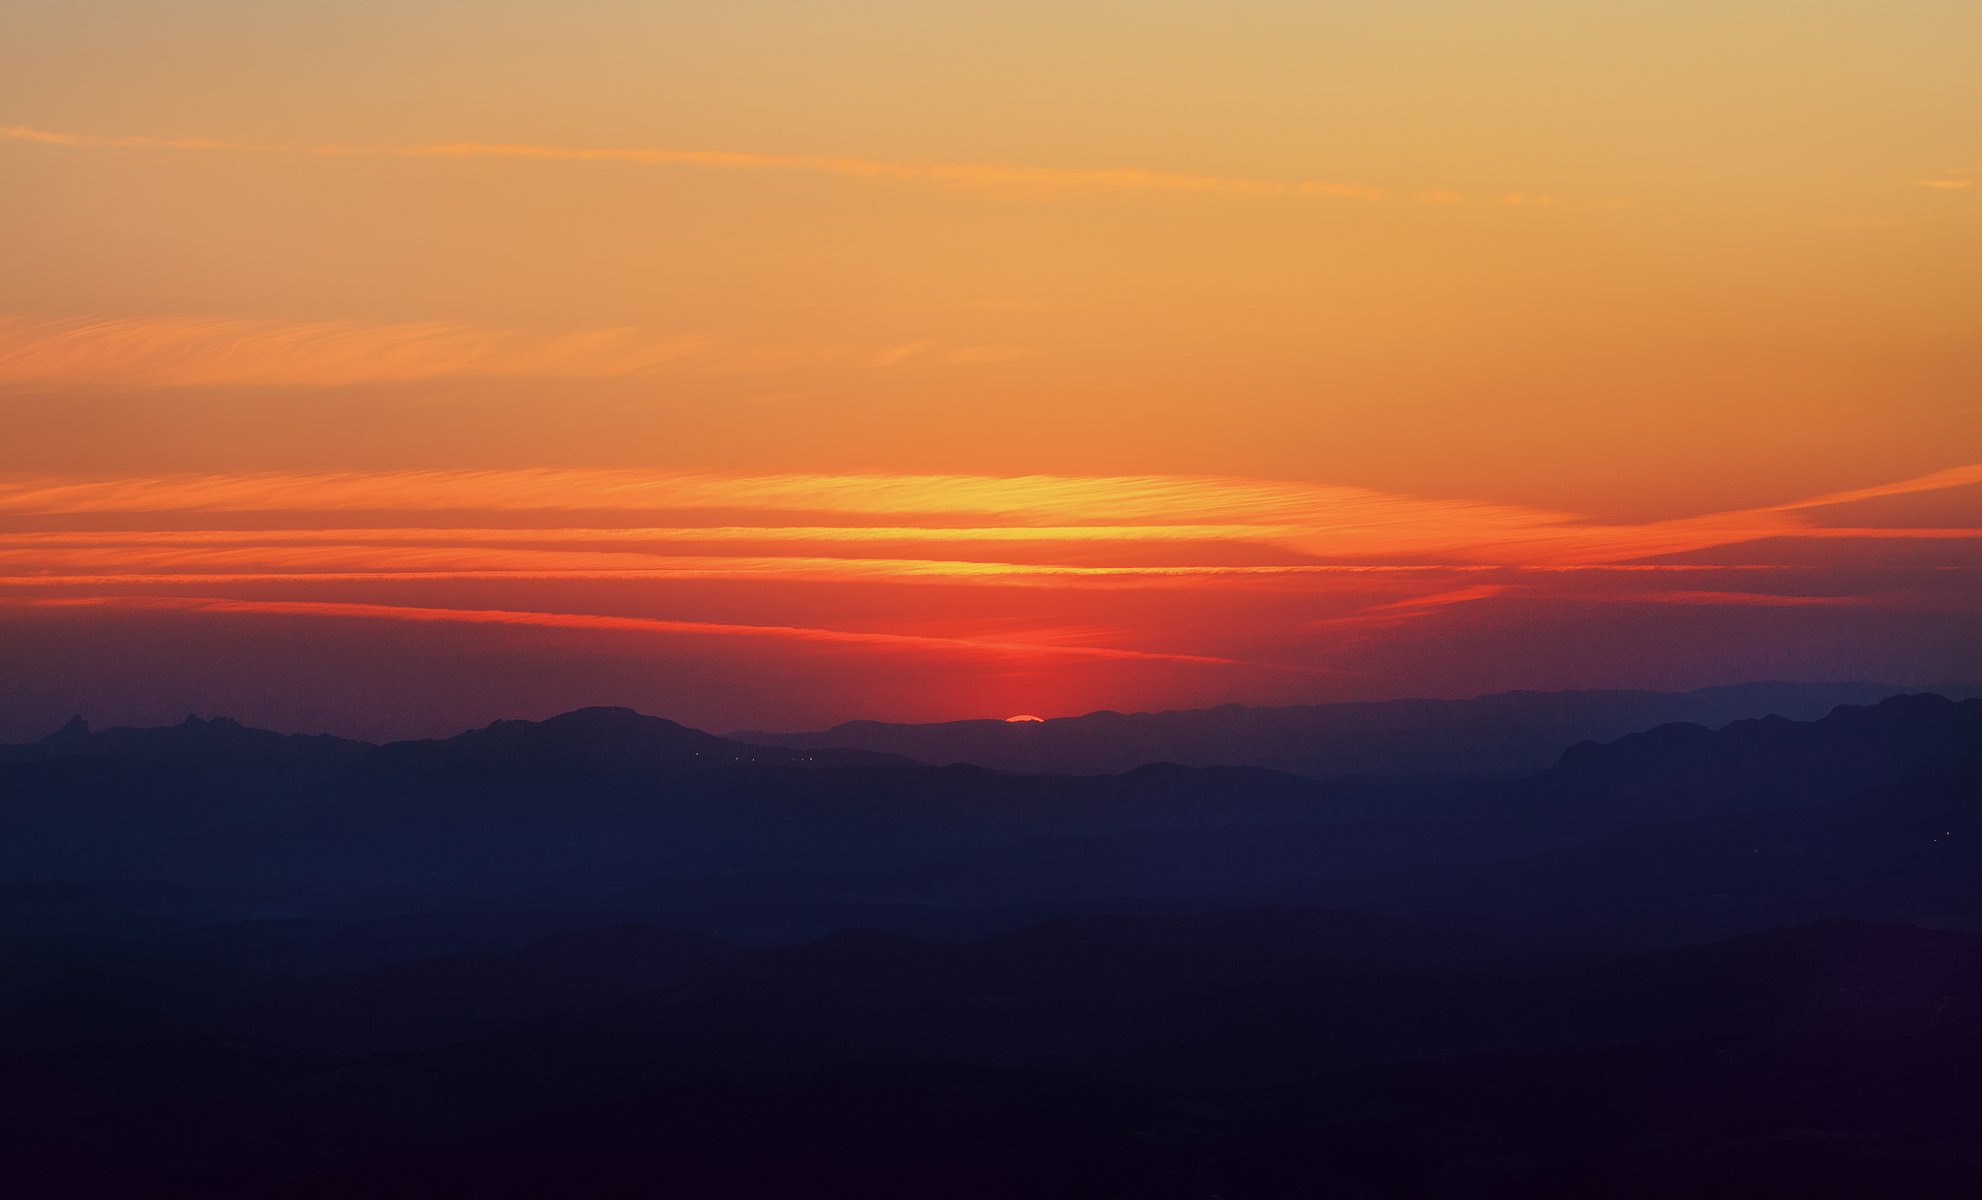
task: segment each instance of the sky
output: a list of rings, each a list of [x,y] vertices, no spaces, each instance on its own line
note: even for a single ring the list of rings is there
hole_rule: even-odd
[[[715,730],[1485,692],[1514,688],[1689,687],[1751,679],[1873,679],[1911,686],[1982,679],[1982,327],[1982,7],[1963,0],[1412,0],[803,2],[799,0],[10,1],[0,23],[0,741],[39,737],[76,712],[102,725],[221,714],[272,727],[387,738],[618,703]]]

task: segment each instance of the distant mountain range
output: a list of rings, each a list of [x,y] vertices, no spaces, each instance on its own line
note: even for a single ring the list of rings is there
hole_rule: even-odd
[[[0,749],[0,1172],[12,1195],[348,1196],[755,1195],[1086,1197],[1865,1195],[1966,1196],[1982,1166],[1982,938],[1982,700],[1899,694],[1803,720],[1755,713],[1719,726],[1669,723],[1556,748],[1541,768],[1511,777],[1479,755],[1494,718],[1516,743],[1660,705],[1707,710],[1768,692],[1503,698],[1393,710],[1387,756],[1424,746],[1418,766],[1296,775],[1256,767],[1149,763],[1091,776],[932,765],[868,747],[757,746],[617,708],[498,723],[448,739],[381,745],[270,733],[215,719],[150,730],[66,728],[36,744]],[[1442,755],[1437,733],[1469,722],[1479,742]]]
[[[1118,774],[1145,765],[1250,766],[1321,779],[1466,780],[1533,773],[1552,765],[1565,749],[1583,741],[1605,742],[1660,725],[1682,723],[1717,728],[1747,717],[1815,720],[1841,705],[1867,705],[1910,689],[1869,682],[1751,683],[1680,692],[1622,691],[1506,692],[1462,700],[1408,699],[1279,707],[1219,706],[1214,708],[1125,714],[1111,711],[1037,721],[974,720],[928,724],[855,721],[814,733],[739,732],[720,737],[622,708],[582,709],[548,721],[502,721],[446,739],[393,743],[392,755],[408,758],[540,758],[552,749],[578,757],[616,754],[653,766],[707,766],[718,762],[825,766],[907,762],[935,765],[967,764],[1004,771],[1075,775]],[[0,763],[89,755],[117,758],[348,761],[362,756],[373,744],[325,735],[278,734],[227,719],[189,716],[176,727],[94,729],[80,716],[39,742],[0,747]],[[1978,689],[1942,687],[1936,693],[1964,699]]]
[[[1918,696],[1839,708],[1819,721],[1742,720],[1720,729],[1671,724],[1602,744],[1578,743],[1531,777],[1474,783],[1322,780],[1251,767],[1142,766],[1111,776],[1046,775],[927,765],[859,749],[766,747],[737,742],[622,709],[586,709],[541,722],[505,721],[448,739],[378,745],[268,734],[221,721],[190,721],[173,729],[88,732],[77,726],[0,756],[0,884],[39,888],[163,883],[244,897],[258,911],[605,909],[733,934],[750,921],[822,932],[863,912],[922,932],[947,911],[962,929],[984,927],[968,915],[1132,900],[1145,905],[1316,903],[1526,929],[1639,925],[1697,934],[1826,915],[1895,917],[1959,910],[1982,885],[1958,874],[1970,862],[1969,809],[1982,781],[1982,702]]]
[[[814,733],[736,732],[731,739],[766,746],[863,749],[940,765],[960,762],[1012,771],[1107,775],[1156,761],[1198,766],[1248,765],[1319,778],[1472,778],[1526,774],[1549,766],[1565,747],[1584,741],[1606,741],[1662,724],[1681,722],[1717,728],[1737,719],[1767,715],[1809,721],[1845,704],[1869,704],[1909,689],[1874,683],[1752,683],[1677,693],[1638,691],[1507,692],[1463,700],[1412,699],[1274,707],[1230,705],[1204,709],[1128,714],[1110,711],[1036,722],[974,720],[921,725],[855,721]]]
[[[738,743],[625,708],[587,708],[544,721],[502,721],[446,739],[391,743],[384,746],[326,735],[283,734],[248,727],[226,717],[204,719],[192,714],[177,726],[94,730],[79,716],[39,742],[0,747],[0,762],[32,762],[71,758],[100,758],[189,763],[346,763],[373,757],[404,764],[477,763],[487,768],[512,763],[539,771],[553,765],[666,769],[714,769],[729,765],[856,765],[902,760],[894,756],[857,750],[791,750]]]

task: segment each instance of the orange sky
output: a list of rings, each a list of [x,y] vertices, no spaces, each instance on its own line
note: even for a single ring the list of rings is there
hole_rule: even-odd
[[[1580,686],[1687,686],[1759,677],[1948,682],[1982,675],[1982,265],[1981,8],[1962,2],[1275,3],[476,3],[25,2],[0,11],[0,666],[0,738],[33,736],[74,710],[107,722],[220,711],[277,725],[386,735],[617,702],[716,728]]]

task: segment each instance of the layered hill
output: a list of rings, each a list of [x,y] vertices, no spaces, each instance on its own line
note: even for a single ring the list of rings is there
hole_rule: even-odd
[[[135,896],[134,883],[249,897],[258,911],[480,911],[578,907],[640,916],[689,914],[713,931],[744,912],[821,927],[862,912],[959,914],[1122,901],[1173,907],[1300,901],[1541,928],[1575,920],[1731,931],[1774,920],[1977,911],[1975,806],[1982,793],[1982,702],[1915,696],[1840,708],[1818,721],[1740,720],[1718,730],[1677,724],[1570,750],[1529,778],[1459,789],[1327,782],[1254,768],[1152,765],[1105,777],[1037,775],[889,760],[868,752],[755,747],[623,710],[584,710],[542,722],[503,722],[450,739],[369,747],[198,725],[65,738],[0,763],[0,882],[59,910],[67,893]],[[169,891],[160,907],[200,907]]]
[[[1735,720],[1772,715],[1800,721],[1820,717],[1841,704],[1871,704],[1905,689],[1874,683],[1807,684],[1755,683],[1677,693],[1634,691],[1507,692],[1463,700],[1414,699],[1275,707],[1223,706],[1207,709],[1130,713],[1106,711],[1025,723],[985,720],[908,725],[857,720],[814,733],[737,732],[731,737],[755,744],[795,748],[854,747],[939,764],[959,762],[1015,771],[1085,774],[1116,773],[1153,760],[1195,765],[1251,765],[1315,777],[1472,778],[1525,774],[1549,766],[1564,747],[1583,741],[1607,741],[1658,725],[1679,722],[1718,727]]]

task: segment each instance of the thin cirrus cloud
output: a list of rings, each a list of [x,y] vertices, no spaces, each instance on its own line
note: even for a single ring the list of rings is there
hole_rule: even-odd
[[[1451,607],[1502,596],[1511,590],[1509,584],[1484,583],[1422,593],[1366,605],[1350,614],[1309,621],[1309,628],[1342,632],[1381,629],[1407,623]]]
[[[1915,179],[1913,183],[1918,187],[1936,190],[1951,191],[1965,190],[1974,187],[1976,170],[1975,166],[1960,166],[1947,169],[1932,177]]]
[[[1777,506],[1777,511],[1789,512],[1839,506],[1863,501],[1949,490],[1982,483],[1982,464],[1970,464],[1948,468],[1922,476],[1812,497]]]
[[[1544,509],[1286,481],[1190,476],[745,475],[596,469],[305,473],[0,479],[0,604],[17,613],[127,609],[188,619],[431,622],[686,639],[711,638],[1035,661],[1142,661],[1191,668],[1315,669],[1316,638],[1351,644],[1524,605],[1558,602],[1804,610],[1943,604],[1961,572],[1928,584],[1930,597],[1865,593],[1849,572],[1770,556],[1786,542],[1825,547],[1841,539],[1978,539],[1978,529],[1823,526],[1826,511],[1864,501],[1964,488],[1982,479],[1981,463],[1763,508],[1634,525],[1598,522]],[[1009,608],[984,589],[1037,588],[1034,617],[987,638],[979,621]],[[1676,553],[1733,547],[1734,563],[1668,561]],[[1232,612],[1232,636],[1206,634],[1204,612]],[[711,602],[752,620],[709,620]]]
[[[734,513],[759,514],[761,526],[895,525],[944,530],[965,541],[972,529],[1042,528],[1040,540],[1127,543],[1176,540],[1179,528],[1214,540],[1262,542],[1275,549],[1272,565],[1303,561],[1393,562],[1424,557],[1495,563],[1603,561],[1717,545],[1793,530],[1799,522],[1781,513],[1744,513],[1642,526],[1611,526],[1523,506],[1400,495],[1353,487],[1195,476],[732,475],[625,470],[549,469],[151,477],[111,480],[20,479],[0,482],[0,515],[31,519],[34,515],[254,513],[509,513],[514,524],[570,523],[564,513],[618,513],[625,525],[647,525],[652,514],[707,513],[709,525],[735,525]],[[824,535],[816,540],[843,552],[849,539]],[[1107,534],[1068,532],[1110,526]]]
[[[669,336],[636,327],[611,327],[556,333],[488,327],[455,321],[390,322],[343,320],[305,322],[211,317],[44,317],[0,313],[0,389],[127,389],[264,386],[324,387],[456,377],[603,379],[685,372],[729,374],[840,366],[883,369],[909,362],[964,368],[1023,357],[1023,351],[1011,347],[919,344],[870,352],[839,346],[751,346],[705,334]]]
[[[664,338],[635,329],[611,328],[554,334],[480,327],[457,322],[368,322],[345,320],[310,322],[185,317],[119,318],[50,318],[0,314],[0,387],[76,385],[158,387],[276,385],[332,386],[468,375],[582,378],[639,375],[681,365],[708,347],[708,338]]]
[[[821,571],[904,576],[1244,576],[1435,565],[1557,569],[1630,564],[1694,550],[1781,538],[1968,538],[1977,531],[1961,528],[1831,527],[1813,520],[1825,509],[1870,499],[1958,489],[1982,480],[1982,464],[1764,508],[1637,524],[1602,523],[1544,509],[1296,482],[1182,476],[757,475],[588,469],[464,470],[0,479],[0,514],[12,531],[0,564],[16,577],[99,573],[107,565],[181,573],[197,570],[488,572],[815,574]],[[316,513],[317,528],[294,526],[298,512]]]
[[[1865,596],[1787,594],[1697,590],[1674,590],[1620,596],[1615,599],[1640,602],[1691,605],[1776,607],[1839,607],[1862,606],[1870,601]]]
[[[329,157],[479,159],[572,163],[619,163],[746,172],[788,172],[852,179],[920,184],[950,189],[1044,192],[1137,192],[1382,201],[1396,197],[1391,190],[1358,183],[1309,179],[1291,180],[1161,171],[1130,167],[1076,168],[934,160],[896,160],[843,155],[789,154],[637,147],[568,147],[512,143],[455,142],[374,146],[331,144],[252,144],[211,139],[83,134],[18,126],[0,127],[0,139],[70,148],[278,154]],[[1463,199],[1456,192],[1441,190],[1418,197],[1428,203],[1448,204]]]
[[[192,596],[135,595],[43,598],[0,597],[0,604],[18,607],[61,608],[115,607],[223,615],[267,615],[513,626],[700,637],[732,637],[831,644],[919,652],[935,650],[985,655],[1145,661],[1217,666],[1261,665],[1223,657],[1151,651],[1059,640],[1088,635],[1088,630],[1047,629],[1024,641],[814,627],[677,620],[609,614],[480,609],[327,601],[291,601]]]
[[[856,474],[738,474],[628,469],[503,469],[150,476],[94,480],[44,476],[0,480],[0,513],[41,513],[313,510],[330,513],[360,510],[446,510],[559,511],[750,510],[899,518],[902,525],[997,524],[1083,526],[1114,524],[1208,525],[1296,523],[1319,532],[1334,527],[1344,533],[1377,524],[1405,527],[1436,514],[1522,529],[1551,517],[1526,508],[1398,496],[1359,488],[1202,476],[1148,475],[1141,476]]]

